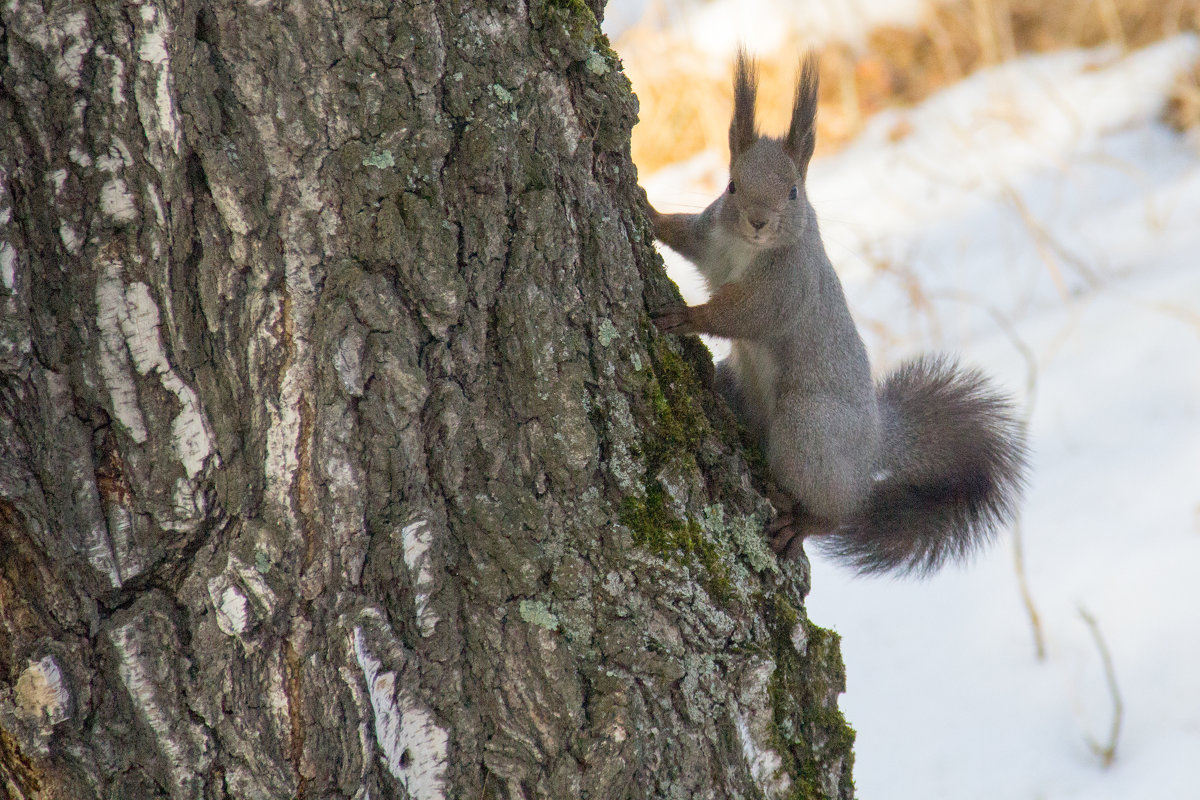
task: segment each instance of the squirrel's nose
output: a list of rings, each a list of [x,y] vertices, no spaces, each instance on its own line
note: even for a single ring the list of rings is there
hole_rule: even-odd
[[[750,218],[749,222],[756,232],[761,230],[767,224],[766,220],[758,221]]]

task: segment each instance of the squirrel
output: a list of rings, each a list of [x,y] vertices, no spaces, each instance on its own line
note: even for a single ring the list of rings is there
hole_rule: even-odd
[[[811,53],[802,59],[789,128],[783,139],[759,135],[755,120],[757,65],[740,47],[735,62],[733,115],[729,131],[731,181],[723,193],[700,214],[663,214],[648,206],[655,237],[691,261],[705,277],[712,296],[704,305],[659,308],[650,315],[660,331],[676,334],[703,333],[733,340],[731,355],[717,366],[715,385],[764,452],[775,487],[767,495],[780,514],[767,528],[773,551],[785,558],[799,557],[805,539],[816,536],[820,548],[863,573],[930,574],[947,562],[965,560],[1012,520],[1026,481],[1027,436],[1011,402],[978,371],[960,368],[949,356],[924,356],[908,361],[874,384],[866,349],[852,318],[840,282],[825,251],[805,185],[808,166],[814,152],[818,81],[817,60]]]

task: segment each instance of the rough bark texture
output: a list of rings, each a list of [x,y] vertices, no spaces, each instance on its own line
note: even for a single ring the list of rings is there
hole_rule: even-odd
[[[803,617],[807,565],[778,568],[759,534],[766,513],[727,413],[703,384],[711,368],[700,347],[658,338],[645,311],[672,292],[654,255],[627,146],[637,102],[584,2],[100,3],[10,1],[0,13],[0,257],[0,795],[16,798],[537,798],[850,797],[850,737],[835,704],[843,681],[836,640]]]

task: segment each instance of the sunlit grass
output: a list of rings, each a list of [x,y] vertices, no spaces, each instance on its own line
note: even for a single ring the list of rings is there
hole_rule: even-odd
[[[1111,44],[1123,50],[1140,47],[1178,32],[1200,30],[1200,0],[1088,0],[1053,4],[1038,0],[956,0],[930,4],[915,27],[878,27],[856,44],[832,41],[819,46],[822,86],[818,140],[820,149],[836,148],[854,135],[869,115],[885,107],[909,105],[981,68],[1026,53]],[[731,98],[729,65],[671,30],[631,29],[616,44],[641,103],[641,122],[633,132],[633,158],[641,169],[650,171],[709,149],[725,150]],[[759,99],[760,126],[766,132],[781,132],[786,126],[796,66],[812,37],[799,30],[788,32],[785,45],[772,53],[759,53],[761,87]],[[1167,109],[1166,120],[1181,130],[1200,122],[1200,70],[1181,77]]]

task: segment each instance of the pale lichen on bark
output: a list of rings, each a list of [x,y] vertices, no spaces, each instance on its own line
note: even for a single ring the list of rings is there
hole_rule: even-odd
[[[24,742],[33,756],[45,759],[50,753],[50,743],[53,739],[56,727],[72,718],[77,706],[70,685],[54,654],[47,654],[27,661],[10,689],[0,683],[0,730],[12,731]]]

